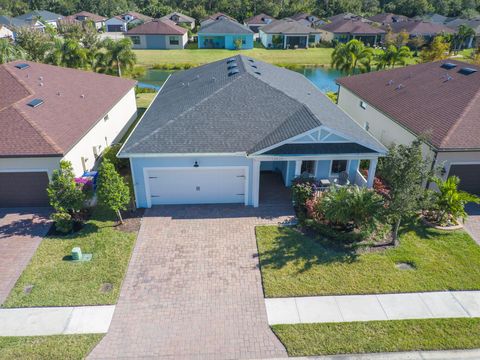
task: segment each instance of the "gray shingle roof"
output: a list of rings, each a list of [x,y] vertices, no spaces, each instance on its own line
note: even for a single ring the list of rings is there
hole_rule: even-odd
[[[261,28],[262,32],[270,34],[304,34],[317,33],[317,30],[303,24],[298,21],[291,19],[287,18],[285,19],[277,20]]]
[[[33,11],[16,17],[16,19],[23,20],[44,19],[42,20],[49,21],[56,21],[63,18],[63,16],[49,11],[43,10],[35,10]]]
[[[174,73],[165,84],[122,149],[121,155],[153,153],[253,153],[323,125],[338,132],[353,141],[383,153],[385,148],[324,95],[309,81],[301,74],[239,55],[235,57],[238,73],[229,76],[228,65],[225,59],[185,71]]]
[[[226,18],[220,18],[222,19],[209,21],[202,24],[200,29],[198,33],[199,35],[204,34],[253,34],[253,32],[247,27],[235,21],[230,20]]]

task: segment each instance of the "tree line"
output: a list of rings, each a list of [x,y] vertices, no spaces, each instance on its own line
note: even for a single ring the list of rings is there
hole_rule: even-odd
[[[480,0],[15,0],[0,0],[0,14],[15,16],[34,10],[47,10],[65,15],[73,14],[79,11],[88,11],[109,17],[128,11],[135,10],[155,18],[160,17],[174,10],[180,11],[197,19],[201,19],[214,12],[224,12],[240,21],[253,15],[263,12],[275,17],[286,17],[301,12],[311,13],[320,17],[326,17],[345,12],[350,12],[360,15],[368,16],[383,12],[391,12],[411,17],[424,15],[430,13],[436,13],[446,16],[455,17],[459,16],[472,18],[480,13]]]

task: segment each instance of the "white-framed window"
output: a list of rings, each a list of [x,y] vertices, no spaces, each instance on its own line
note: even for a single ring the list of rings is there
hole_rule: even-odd
[[[336,177],[342,172],[347,171],[348,167],[348,160],[332,160],[331,163],[330,172],[330,176],[332,177]]]
[[[176,36],[170,36],[169,39],[169,44],[172,45],[179,45],[179,38]]]
[[[367,103],[363,101],[360,101],[360,107],[365,110],[367,107]]]
[[[132,36],[130,37],[134,45],[140,45],[141,43],[140,36]]]

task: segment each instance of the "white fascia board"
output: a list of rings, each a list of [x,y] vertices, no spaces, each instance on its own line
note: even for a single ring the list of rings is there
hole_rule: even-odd
[[[248,157],[261,161],[293,161],[301,159],[302,160],[364,160],[368,160],[377,159],[382,154],[374,153],[356,153],[354,154],[331,154],[309,155],[292,155],[288,156],[262,155],[252,155]]]

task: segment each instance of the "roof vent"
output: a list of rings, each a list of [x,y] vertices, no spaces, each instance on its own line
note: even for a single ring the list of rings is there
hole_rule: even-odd
[[[226,68],[229,70],[236,68],[238,68],[238,64],[235,62],[236,63],[232,63]]]
[[[456,67],[457,66],[456,64],[447,62],[447,63],[442,64],[441,67],[445,69],[450,70]]]
[[[395,90],[399,90],[405,87],[403,84],[399,84],[395,89]]]
[[[449,82],[447,81],[453,80],[453,77],[451,76],[447,73],[444,77],[445,78],[444,82]]]
[[[458,72],[461,74],[465,75],[469,75],[474,73],[477,72],[477,69],[465,67],[466,68],[461,68]]]
[[[236,61],[236,59],[234,58],[230,58],[227,60],[227,64],[229,64]]]
[[[26,63],[21,63],[17,64],[14,66],[18,69],[22,70],[30,67],[30,65]]]
[[[249,62],[253,63],[255,61],[252,59],[248,59]]]
[[[393,80],[389,80],[387,83],[387,86],[389,86],[393,84],[395,82]]]
[[[257,71],[253,72],[258,75],[261,75],[261,73]]]
[[[228,74],[228,76],[232,76],[239,73],[239,70],[238,69],[235,69],[231,70]]]
[[[257,69],[257,66],[255,65],[251,65],[251,67]]]
[[[86,97],[84,96],[86,95],[82,94],[79,96],[83,99]]]
[[[33,108],[35,108],[43,104],[45,100],[41,99],[35,98],[37,99],[32,99],[27,105]]]

